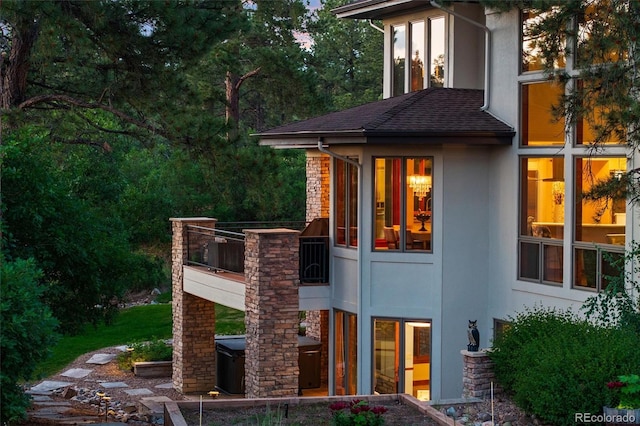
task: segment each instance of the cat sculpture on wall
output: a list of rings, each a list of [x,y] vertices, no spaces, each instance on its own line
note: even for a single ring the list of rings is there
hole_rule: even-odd
[[[479,348],[480,339],[479,338],[479,332],[477,328],[477,320],[473,321],[469,320],[468,329],[468,337],[469,343],[466,349],[471,352],[477,352]]]

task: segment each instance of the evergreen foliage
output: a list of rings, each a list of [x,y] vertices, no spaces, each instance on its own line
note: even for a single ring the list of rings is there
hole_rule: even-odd
[[[22,389],[19,382],[30,379],[38,363],[47,357],[50,349],[58,339],[54,331],[57,323],[47,306],[42,301],[44,290],[40,284],[41,272],[36,268],[34,259],[9,261],[0,255],[0,285],[2,297],[0,301],[0,354],[2,367],[0,371],[0,421],[5,424],[23,419],[31,398]]]
[[[640,336],[631,327],[609,328],[596,326],[570,312],[543,308],[533,308],[517,315],[502,335],[497,337],[489,354],[493,362],[497,381],[511,396],[518,406],[528,413],[533,414],[546,424],[561,425],[575,425],[574,413],[600,413],[608,398],[606,383],[619,375],[635,373],[640,365]]]

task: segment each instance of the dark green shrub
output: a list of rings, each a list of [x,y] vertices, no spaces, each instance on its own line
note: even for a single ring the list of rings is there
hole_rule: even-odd
[[[599,413],[606,404],[607,396],[606,383],[621,374],[631,374],[640,367],[640,337],[630,329],[598,327],[578,317],[571,312],[540,308],[534,308],[518,315],[507,330],[495,340],[490,356],[494,363],[497,382],[512,396],[515,403],[530,414],[534,414],[544,422],[556,425],[575,425],[574,413]]]
[[[154,340],[149,342],[140,342],[129,345],[128,350],[118,355],[117,362],[119,367],[124,370],[130,370],[135,362],[160,361],[172,361],[172,346],[167,344],[164,340]]]
[[[42,273],[37,269],[33,260],[17,260],[9,263],[0,254],[0,292],[2,296],[0,302],[0,353],[1,357],[0,382],[0,421],[6,425],[25,417],[27,408],[30,404],[30,397],[23,392],[20,382],[31,378],[38,363],[48,357],[50,348],[57,342],[57,336],[54,332],[57,322],[52,316],[50,311],[40,300],[43,290],[38,282]]]

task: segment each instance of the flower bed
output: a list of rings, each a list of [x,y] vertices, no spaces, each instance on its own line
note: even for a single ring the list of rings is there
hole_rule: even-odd
[[[331,424],[335,410],[330,410],[330,406],[341,401],[351,404],[352,400],[366,401],[370,406],[385,407],[384,422],[385,426],[428,425],[443,425],[450,424],[451,420],[427,404],[405,394],[394,394],[390,395],[366,396],[303,397],[287,398],[235,399],[165,402],[164,423],[169,426],[190,426],[200,424],[200,413],[202,413],[202,424],[264,424],[264,417],[285,419],[282,423],[274,422],[269,424],[301,425],[306,424]]]

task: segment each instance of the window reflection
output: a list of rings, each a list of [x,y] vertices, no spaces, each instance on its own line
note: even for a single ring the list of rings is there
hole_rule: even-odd
[[[393,41],[392,46],[392,58],[393,62],[392,73],[392,79],[393,83],[392,90],[392,96],[400,95],[405,93],[405,81],[406,31],[405,25],[392,26]]]
[[[443,15],[429,19],[429,32],[430,54],[430,87],[443,87],[445,80],[445,21]]]
[[[545,67],[546,61],[542,54],[540,47],[540,43],[554,43],[559,47],[556,50],[561,52],[564,48],[565,42],[564,36],[560,32],[545,33],[540,32],[536,27],[549,15],[554,11],[538,13],[526,9],[522,13],[522,28],[521,32],[522,50],[522,61],[521,66],[522,72],[543,70]],[[561,53],[553,67],[558,68],[565,68],[565,58]]]
[[[412,54],[411,63],[411,91],[416,91],[424,88],[424,57],[425,53],[424,38],[425,38],[424,27],[425,26],[423,21],[411,23],[411,50]]]

